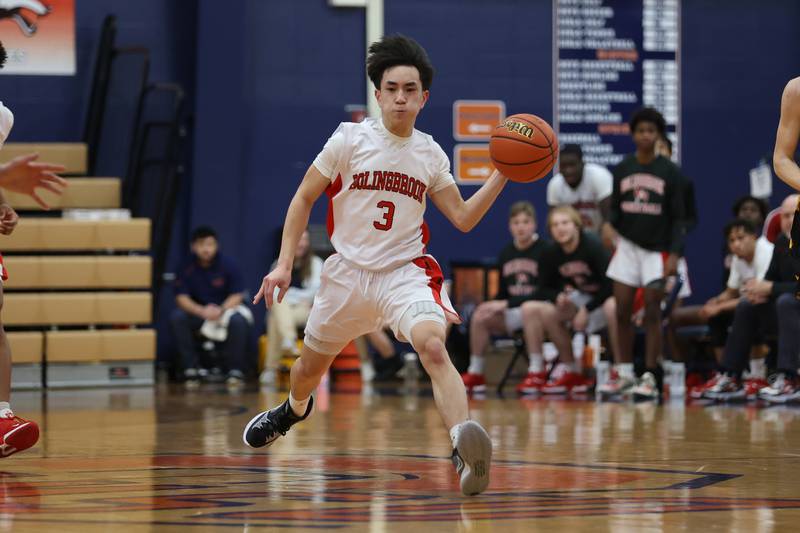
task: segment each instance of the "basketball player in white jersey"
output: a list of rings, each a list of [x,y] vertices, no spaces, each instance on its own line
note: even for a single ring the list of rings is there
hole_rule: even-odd
[[[461,490],[465,495],[481,493],[488,485],[492,446],[488,435],[478,423],[470,420],[464,386],[446,351],[444,341],[447,322],[461,322],[442,287],[442,273],[435,259],[424,252],[429,235],[423,219],[427,196],[455,226],[466,233],[481,220],[508,180],[497,172],[468,200],[464,202],[451,174],[448,158],[432,137],[414,129],[415,121],[428,99],[433,70],[424,48],[410,38],[394,34],[372,44],[368,49],[367,72],[374,85],[382,117],[358,123],[341,123],[310,167],[288,209],[277,267],[265,277],[254,303],[263,298],[270,307],[277,287],[279,302],[287,290],[297,242],[308,221],[311,206],[325,190],[329,197],[328,228],[336,253],[325,262],[320,286],[307,324],[303,352],[292,368],[290,396],[284,404],[255,416],[245,427],[243,438],[247,445],[258,448],[270,444],[297,422],[309,416],[313,402],[311,394],[334,359],[350,340],[374,330],[385,321],[400,339],[411,341],[432,381],[435,402],[453,441],[453,461],[459,474]]]
[[[0,459],[29,448],[37,442],[39,437],[39,429],[36,423],[16,416],[10,406],[11,372],[11,351],[7,336],[0,321]],[[67,182],[53,173],[64,170],[63,166],[36,162],[38,155],[33,154],[15,158],[7,163],[0,165],[0,188],[30,196],[46,210],[49,206],[37,193],[37,188],[43,188],[60,195]],[[0,189],[0,234],[9,235],[13,232],[18,222],[19,217]],[[0,149],[13,128],[14,114],[0,102]],[[3,305],[3,282],[9,278],[0,255],[0,311]],[[0,69],[4,65],[6,58],[5,50],[0,42]]]

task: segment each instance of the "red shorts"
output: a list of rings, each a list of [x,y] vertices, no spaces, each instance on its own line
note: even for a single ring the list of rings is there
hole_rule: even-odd
[[[2,256],[0,253],[0,279],[2,279],[2,281],[6,281],[8,278],[8,274],[6,269],[4,265]]]

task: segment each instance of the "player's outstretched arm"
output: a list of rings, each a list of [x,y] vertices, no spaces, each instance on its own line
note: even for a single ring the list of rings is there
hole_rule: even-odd
[[[279,257],[273,270],[263,278],[261,286],[252,303],[257,304],[263,297],[268,308],[272,306],[275,286],[279,288],[278,303],[282,301],[291,281],[291,272],[297,245],[308,224],[311,209],[314,203],[324,191],[331,182],[312,164],[305,175],[289,206],[285,220]]]
[[[780,121],[778,129],[773,157],[773,166],[776,173],[782,180],[796,190],[800,191],[800,169],[794,159],[795,152],[800,134],[800,76],[790,81],[786,86],[782,96]]]
[[[463,232],[468,232],[481,220],[504,187],[508,179],[496,170],[477,192],[465,201],[461,195],[459,188],[455,185],[447,187],[435,193],[430,193],[430,197],[439,210],[448,218],[454,226]]]
[[[61,195],[63,188],[67,186],[67,181],[54,173],[66,170],[64,166],[36,161],[38,154],[30,154],[15,158],[0,167],[0,187],[10,191],[25,194],[32,197],[42,208],[49,209],[49,205],[37,194],[36,189],[42,188]]]

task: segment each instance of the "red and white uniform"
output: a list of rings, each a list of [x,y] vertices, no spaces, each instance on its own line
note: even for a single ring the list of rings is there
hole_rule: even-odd
[[[424,220],[427,193],[439,191],[454,184],[447,156],[431,136],[415,130],[410,137],[399,137],[388,131],[379,119],[368,119],[360,123],[341,123],[312,164],[332,182],[327,190],[329,198],[328,231],[337,254],[328,259],[323,269],[321,286],[308,321],[307,332],[317,339],[330,343],[345,342],[377,328],[384,319],[398,334],[400,318],[415,302],[433,301],[441,306],[450,321],[460,322],[441,286],[443,281],[439,265],[431,256],[425,255],[428,233]]]
[[[14,116],[12,112],[0,102],[0,149],[3,146],[14,124]],[[0,257],[0,280],[5,282],[8,278],[8,274],[3,262],[1,254]]]
[[[329,198],[328,229],[333,246],[347,261],[360,268],[373,271],[394,269],[424,254],[427,234],[423,219],[426,206],[426,192],[438,192],[454,183],[448,158],[432,137],[416,130],[407,138],[396,136],[387,130],[380,119],[367,119],[360,123],[341,123],[314,162],[314,166],[332,181],[328,191]]]

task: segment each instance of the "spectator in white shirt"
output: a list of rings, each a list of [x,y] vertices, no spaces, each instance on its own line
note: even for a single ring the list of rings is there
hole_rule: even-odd
[[[613,245],[614,229],[607,223],[613,185],[613,176],[604,166],[584,162],[581,146],[574,144],[567,144],[561,150],[559,160],[559,172],[549,182],[547,188],[547,202],[550,207],[567,205],[572,207],[580,214],[583,229],[603,238],[604,242],[610,249]]]

